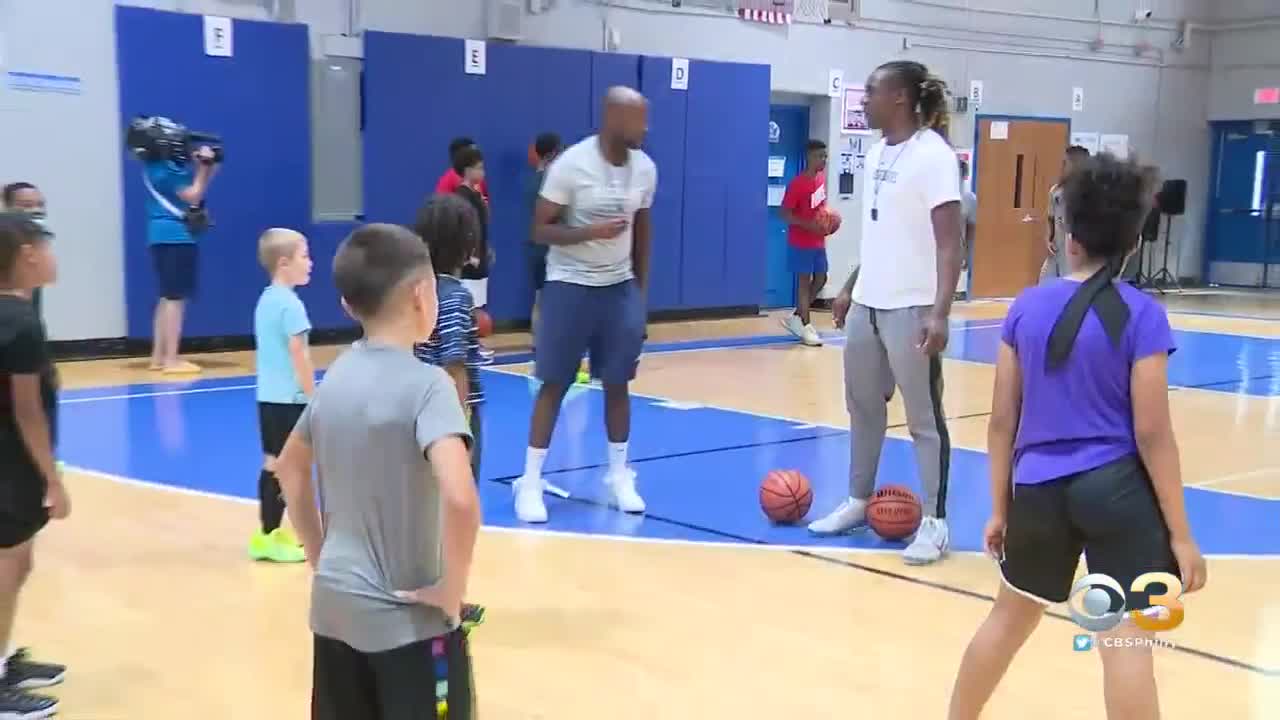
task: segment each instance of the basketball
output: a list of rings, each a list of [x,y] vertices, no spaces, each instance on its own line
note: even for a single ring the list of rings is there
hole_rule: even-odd
[[[478,337],[487,337],[491,335],[493,331],[493,324],[490,316],[484,309],[474,309],[473,315]]]
[[[922,514],[922,506],[918,497],[909,489],[900,485],[889,485],[878,490],[868,504],[867,515],[870,526],[875,533],[886,540],[902,540],[914,534],[921,524]]]
[[[829,207],[824,206],[818,213],[816,220],[819,225],[823,230],[825,235],[830,235],[835,233],[840,227],[842,222],[842,218],[839,212]]]
[[[759,498],[762,510],[771,521],[777,524],[791,524],[800,521],[808,512],[812,503],[813,495],[808,479],[796,470],[773,470],[765,478],[759,487]]]

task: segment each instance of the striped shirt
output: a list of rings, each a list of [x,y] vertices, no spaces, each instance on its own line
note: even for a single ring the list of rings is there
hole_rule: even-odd
[[[469,387],[467,406],[484,403],[484,396],[479,377],[479,367],[490,363],[493,357],[480,345],[473,315],[473,302],[471,294],[458,278],[449,275],[437,274],[438,316],[436,327],[427,343],[415,345],[414,354],[423,362],[443,368],[460,363],[466,367]]]

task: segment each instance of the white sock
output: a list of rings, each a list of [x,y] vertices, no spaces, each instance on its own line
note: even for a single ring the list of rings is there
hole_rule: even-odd
[[[542,468],[548,451],[544,448],[540,449],[539,448],[529,447],[527,450],[524,476],[530,478],[541,478]]]
[[[628,443],[624,442],[618,443],[610,442],[608,448],[608,459],[610,472],[625,470],[627,465]]]

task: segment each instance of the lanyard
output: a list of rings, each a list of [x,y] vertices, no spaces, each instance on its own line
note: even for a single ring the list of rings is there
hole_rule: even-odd
[[[891,172],[898,161],[907,151],[911,143],[919,136],[920,132],[918,131],[904,142],[901,148],[886,170],[882,171],[879,166],[876,172],[873,193],[873,201],[870,213],[872,221],[878,221],[878,198],[881,186],[886,175]],[[883,150],[878,165],[883,167]]]

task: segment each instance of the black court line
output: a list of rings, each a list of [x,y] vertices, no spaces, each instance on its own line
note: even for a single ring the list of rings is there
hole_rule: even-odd
[[[821,547],[813,550],[789,549],[785,551],[793,555],[917,585],[972,599],[994,603],[995,596],[957,586],[882,569],[843,558],[824,555]],[[1267,677],[1280,677],[1280,669],[1271,669],[1219,654],[1182,645],[1173,645],[1172,650],[1177,652]],[[644,519],[711,535],[741,543],[759,546],[772,546],[772,543],[707,526],[645,512]],[[691,451],[634,459],[630,462],[641,463],[732,450],[814,440],[833,436],[844,430],[832,433],[780,440],[746,444],[731,447]],[[606,467],[602,462],[548,471],[544,475],[555,475]],[[574,495],[562,500],[597,507],[609,507],[592,499]],[[489,482],[510,486],[522,476],[515,475],[484,479]],[[1076,625],[1069,616],[1053,611],[1046,611],[1044,615]],[[990,413],[981,413],[948,419],[961,419]],[[904,427],[904,423],[892,427]],[[835,552],[842,548],[830,548]]]

